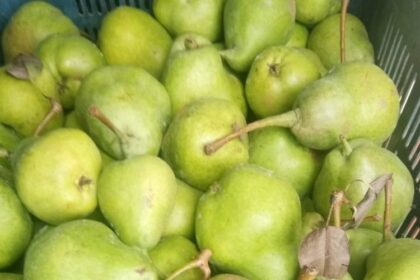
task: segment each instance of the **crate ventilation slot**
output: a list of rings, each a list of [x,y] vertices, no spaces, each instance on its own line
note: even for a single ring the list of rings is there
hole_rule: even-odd
[[[393,233],[397,236],[403,238],[412,238],[414,239],[419,237],[420,235],[420,222],[418,217],[413,216],[409,221],[408,223],[404,223],[400,225],[400,227]],[[403,226],[404,224],[404,230],[402,230]]]

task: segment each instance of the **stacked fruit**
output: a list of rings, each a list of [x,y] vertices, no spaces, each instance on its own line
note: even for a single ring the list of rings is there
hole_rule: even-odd
[[[152,15],[133,7],[119,7],[105,14],[95,43],[80,35],[76,25],[59,10],[46,2],[31,1],[21,6],[11,18],[2,35],[2,47],[6,63],[0,70],[0,268],[0,279],[54,280],[83,279],[207,279],[229,280],[310,279],[420,279],[420,242],[414,239],[394,239],[392,233],[404,220],[413,202],[414,186],[410,172],[396,155],[380,146],[393,132],[399,118],[399,96],[393,81],[374,63],[373,49],[365,28],[358,18],[346,13],[348,1],[330,0],[224,0],[204,1],[154,0]]]

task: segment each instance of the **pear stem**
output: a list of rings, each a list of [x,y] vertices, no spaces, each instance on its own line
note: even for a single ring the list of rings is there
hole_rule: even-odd
[[[54,99],[50,99],[51,103],[51,108],[50,110],[41,122],[40,122],[35,131],[34,136],[38,136],[44,131],[46,127],[53,117],[59,113],[63,110],[61,105],[58,101]]]
[[[193,38],[186,38],[184,41],[184,45],[187,50],[196,49],[200,46],[199,45]]]
[[[114,125],[110,119],[106,117],[104,113],[97,107],[97,106],[93,105],[89,107],[88,111],[89,115],[90,115],[98,120],[112,131],[117,137],[120,144],[121,150],[124,157],[125,158],[126,158],[126,154],[124,149],[124,145],[123,140],[124,142],[124,136],[118,128]]]
[[[340,59],[341,63],[344,63],[345,62],[346,52],[345,54],[346,48],[345,40],[346,32],[345,28],[346,22],[346,16],[350,0],[342,0],[342,5],[340,21]]]
[[[302,268],[299,275],[298,280],[315,280],[319,273],[318,269],[314,267],[308,267],[306,266]]]
[[[384,218],[383,237],[383,241],[385,242],[393,239],[394,238],[391,227],[391,221],[392,217],[391,215],[392,195],[392,191],[393,179],[391,178],[386,182],[385,189],[385,203]]]
[[[337,191],[339,192],[334,192],[332,201],[333,206],[334,218],[334,223],[335,227],[340,228],[341,228],[341,208],[343,204],[345,204],[349,203],[349,202],[345,196],[344,192],[342,191]]]
[[[347,157],[350,156],[353,150],[349,143],[344,135],[340,135],[340,142],[342,143],[344,151],[344,155]]]
[[[272,126],[287,127],[292,127],[298,122],[300,113],[298,109],[296,109],[285,113],[265,118],[248,124],[248,125],[238,129],[229,134],[222,137],[204,146],[204,151],[207,155],[211,155],[219,149],[224,145],[230,141],[246,133],[259,129]]]
[[[377,222],[383,219],[383,217],[381,215],[377,214],[375,214],[377,215],[367,216],[363,218],[363,222]],[[340,221],[346,223],[348,222],[352,222],[354,220],[352,219],[345,219],[343,220]]]
[[[203,273],[203,279],[206,280],[210,278],[211,272],[209,265],[209,261],[212,255],[212,252],[208,249],[204,249],[197,258],[191,262],[188,263],[183,267],[176,271],[167,278],[166,280],[173,280],[180,275],[187,271],[192,269],[197,268],[201,269]]]

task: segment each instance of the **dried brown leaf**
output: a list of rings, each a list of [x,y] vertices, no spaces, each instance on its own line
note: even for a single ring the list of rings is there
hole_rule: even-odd
[[[25,80],[30,80],[31,76],[29,69],[33,69],[39,72],[41,71],[43,66],[41,61],[36,57],[33,55],[24,54],[20,54],[15,58],[11,64],[7,66],[6,71],[9,74],[14,77],[18,79]]]
[[[314,268],[318,270],[320,276],[339,279],[347,273],[348,267],[350,261],[349,244],[345,231],[336,227],[328,226],[314,231],[306,236],[301,245],[299,252],[299,263],[301,268],[308,267]]]
[[[367,215],[369,210],[372,206],[378,197],[380,193],[385,186],[388,181],[392,178],[392,174],[385,174],[375,179],[375,180],[370,183],[370,187],[366,193],[363,199],[358,203],[354,209],[352,209],[353,213],[353,223],[351,227],[357,228],[363,221]]]

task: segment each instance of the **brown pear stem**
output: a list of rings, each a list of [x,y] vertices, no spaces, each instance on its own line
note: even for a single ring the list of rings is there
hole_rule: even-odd
[[[204,249],[196,259],[189,263],[188,263],[183,267],[176,271],[167,278],[166,280],[172,280],[174,279],[185,272],[192,269],[197,268],[201,269],[203,273],[203,280],[206,280],[210,278],[211,272],[209,265],[209,261],[212,255],[212,252],[208,249]]]
[[[363,218],[363,222],[377,222],[383,219],[383,217],[381,215],[377,214],[375,214],[377,215],[367,216]],[[346,223],[348,222],[352,222],[354,220],[352,219],[345,219],[343,220],[340,221]]]
[[[346,24],[346,16],[350,0],[342,0],[342,5],[340,21],[340,59],[341,63],[344,63],[345,62],[346,52],[345,54],[346,48],[345,40],[346,32],[345,26]]]
[[[384,215],[383,240],[385,242],[391,240],[394,238],[391,227],[391,221],[392,217],[391,213],[392,197],[392,191],[393,179],[391,178],[386,182],[385,189],[385,206]]]
[[[184,45],[186,49],[187,50],[196,49],[200,46],[199,45],[196,40],[195,40],[192,38],[186,38],[184,41]]]
[[[295,110],[287,112],[283,114],[269,117],[250,123],[246,126],[238,129],[229,134],[210,143],[204,146],[204,150],[207,155],[211,155],[219,149],[224,145],[230,141],[246,133],[259,129],[272,126],[285,127],[292,127],[298,122],[299,118],[299,110],[295,108]]]
[[[63,110],[61,105],[58,101],[54,99],[50,99],[51,103],[51,108],[50,110],[41,122],[40,122],[35,131],[34,136],[38,136],[44,131],[46,127],[53,117],[59,113]]]
[[[302,268],[299,275],[298,280],[314,280],[318,276],[319,272],[317,268],[313,267],[308,267],[306,266]]]
[[[344,151],[344,155],[348,157],[349,156],[350,156],[353,150],[353,148],[352,148],[344,135],[340,135],[340,142],[342,143]]]
[[[106,116],[97,106],[93,105],[89,107],[88,111],[89,115],[90,115],[95,118],[111,130],[117,137],[120,144],[121,150],[124,157],[125,158],[126,158],[126,154],[124,148],[124,136],[118,128],[114,125],[110,119],[106,117]]]
[[[340,228],[341,228],[341,208],[343,204],[345,204],[349,203],[348,199],[345,196],[344,191],[337,191],[339,192],[334,192],[333,197],[333,202],[334,222],[335,227]]]
[[[341,227],[341,208],[343,204],[348,204],[349,200],[345,197],[344,191],[335,191],[331,196],[331,201],[329,213],[326,221],[325,226],[328,226],[330,223],[331,217],[334,212],[334,223],[336,227]]]

